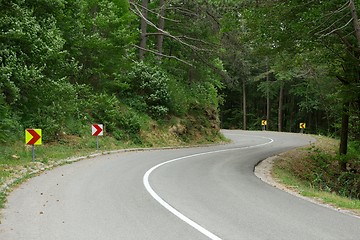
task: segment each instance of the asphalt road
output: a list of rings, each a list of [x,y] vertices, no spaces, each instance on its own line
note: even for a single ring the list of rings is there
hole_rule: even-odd
[[[32,179],[22,185],[11,194],[0,225],[0,240],[16,240],[20,239],[33,240],[65,240],[148,239],[152,240],[193,239],[256,239],[273,240],[286,239],[343,240],[360,239],[360,219],[315,204],[281,191],[262,182],[253,173],[254,165],[268,157],[298,146],[305,145],[314,140],[305,135],[265,132],[224,131],[225,135],[234,140],[231,144],[208,147],[121,153],[101,156],[60,167]]]

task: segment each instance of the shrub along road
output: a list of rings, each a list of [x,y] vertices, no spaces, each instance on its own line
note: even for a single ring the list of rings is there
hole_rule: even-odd
[[[57,168],[30,180],[14,191],[11,195],[0,226],[0,236],[1,240],[28,239],[157,239],[328,239],[357,239],[360,235],[360,219],[303,200],[281,191],[264,183],[253,174],[254,166],[261,160],[284,151],[306,144],[314,140],[305,135],[268,132],[223,131],[225,135],[233,140],[232,144],[202,148],[192,148],[172,150],[133,152],[101,156]]]

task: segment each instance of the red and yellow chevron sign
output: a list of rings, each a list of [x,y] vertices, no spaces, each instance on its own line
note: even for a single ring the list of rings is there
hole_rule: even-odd
[[[267,124],[267,120],[262,120],[262,126],[266,126]]]
[[[300,123],[299,127],[301,128],[299,129],[305,129],[306,127],[306,123]]]
[[[25,144],[30,145],[41,145],[42,143],[42,130],[40,129],[26,129],[25,132]]]

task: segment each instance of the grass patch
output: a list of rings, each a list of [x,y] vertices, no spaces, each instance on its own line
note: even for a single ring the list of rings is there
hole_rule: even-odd
[[[320,192],[313,188],[307,188],[302,190],[302,195],[313,198],[320,199],[324,202],[333,206],[338,207],[344,209],[352,210],[360,214],[360,200],[346,198],[338,195],[334,193],[324,192]]]
[[[0,192],[0,209],[4,208],[6,197],[6,196],[5,192]]]
[[[349,155],[348,164],[348,169],[345,171],[341,169],[336,151],[338,147],[338,141],[330,138],[322,137],[317,137],[317,142],[313,145],[290,151],[281,155],[278,160],[274,162],[273,172],[273,176],[290,189],[294,190],[304,196],[314,198],[322,202],[336,207],[353,211],[360,215],[360,201],[358,193],[359,189],[357,183],[360,178],[360,173],[353,170],[357,167],[357,155]],[[347,177],[345,182],[343,179]]]

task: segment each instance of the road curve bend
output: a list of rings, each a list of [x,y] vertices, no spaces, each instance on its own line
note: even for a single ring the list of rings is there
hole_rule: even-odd
[[[275,240],[284,239],[345,240],[360,239],[360,219],[304,200],[265,184],[253,174],[253,168],[261,160],[293,148],[309,144],[313,139],[307,135],[286,133],[224,130],[224,135],[233,140],[231,144],[217,146],[166,150],[159,150],[121,153],[101,156],[60,167],[31,179],[10,194],[6,208],[2,212],[2,218],[0,226],[0,240],[65,239],[69,240],[114,239],[147,239],[151,240],[188,239],[260,239]]]

